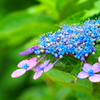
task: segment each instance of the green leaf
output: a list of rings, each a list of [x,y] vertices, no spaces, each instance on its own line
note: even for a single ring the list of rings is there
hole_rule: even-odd
[[[92,90],[92,87],[91,84],[92,86],[91,82],[84,80],[80,81],[82,82],[79,81],[75,83],[74,82],[73,84],[74,80],[71,76],[70,74],[54,69],[52,69],[46,73],[44,73],[48,78],[57,83],[61,85],[72,89],[78,91],[83,92],[89,94],[91,94]]]
[[[78,2],[76,3],[81,4],[85,2],[89,0],[78,0]]]
[[[90,10],[86,10],[85,15],[82,17],[85,18],[92,17],[93,16],[100,13],[100,1],[98,0],[94,3],[94,5]]]
[[[76,80],[77,80],[77,76],[80,71],[82,71],[82,67],[83,61],[81,64],[78,65],[80,66],[76,66],[71,72],[72,77]]]
[[[85,12],[83,11],[76,13],[71,16],[70,16],[62,21],[60,22],[62,23],[64,23],[67,24],[65,23],[70,24],[82,24],[83,20],[84,22],[83,18],[82,18]]]
[[[53,32],[56,31],[59,27],[55,25],[51,24],[43,23],[34,23],[24,26],[17,30],[9,33],[9,34],[4,35],[3,33],[1,39],[3,37],[8,38],[8,40],[7,44],[10,45],[18,45],[19,42],[21,44],[22,43],[25,41],[30,38],[34,38],[34,36],[38,36],[39,38],[39,35],[45,33],[53,31]],[[17,44],[15,43],[18,41],[19,41]]]
[[[57,7],[60,12],[66,5],[70,0],[57,0]]]
[[[58,20],[59,15],[59,11],[57,9],[57,0],[37,0],[41,2],[41,4],[43,4],[45,8],[45,10],[46,10],[49,15],[50,13],[50,17],[52,15],[54,19]]]
[[[95,100],[100,100],[100,83],[94,83],[93,86],[93,90],[92,95],[94,96]]]
[[[91,94],[90,95],[85,93],[79,92],[76,91],[77,100],[94,100]]]
[[[35,15],[37,14],[31,14],[24,11],[25,12],[22,11],[20,12],[13,13],[8,16],[4,19],[3,20],[0,25],[0,34],[8,33],[11,32],[15,31],[24,26],[27,25],[34,23],[34,24],[37,23],[42,23],[55,24],[56,23],[53,19],[49,17],[44,14],[45,15],[39,14]]]
[[[71,72],[75,67],[80,66],[81,68],[81,61],[79,61],[71,57],[66,55],[67,56],[65,56],[57,62],[54,66],[54,68],[59,70],[62,71],[66,72],[71,73]],[[50,59],[50,60],[52,63],[56,61],[58,59],[56,58],[52,55],[48,55],[46,58],[46,59]],[[44,60],[45,60],[45,59],[44,58]]]
[[[98,58],[100,55],[100,44],[99,44],[95,46],[96,50],[94,55],[92,54],[90,54],[87,60],[89,63],[93,64],[97,62],[98,62]]]
[[[61,21],[67,18],[72,15],[81,11],[87,10],[93,7],[93,5],[95,1],[96,0],[87,0],[86,2],[82,3],[78,3],[78,1],[76,0],[69,0],[69,1],[65,6],[60,13],[60,19]],[[73,5],[74,5],[74,6],[73,7]]]

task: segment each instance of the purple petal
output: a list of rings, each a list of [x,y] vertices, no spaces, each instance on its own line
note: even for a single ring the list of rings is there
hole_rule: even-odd
[[[91,76],[90,75],[89,80],[92,82],[100,82],[100,74],[95,74]]]
[[[34,46],[31,47],[27,49],[29,50],[34,50],[39,47],[38,46],[38,45]]]
[[[46,72],[50,70],[53,66],[53,64],[51,63],[49,64],[44,68],[44,72]]]
[[[84,71],[80,71],[82,72],[78,73],[78,78],[83,79],[88,77],[90,75],[86,72]]]
[[[98,61],[100,62],[100,57],[98,57]]]
[[[83,71],[87,72],[91,70],[92,66],[91,64],[87,63],[84,64],[82,70],[83,68]]]
[[[34,57],[32,58],[28,61],[29,67],[25,70],[29,70],[35,67],[37,63],[36,61],[37,59],[38,58]]]
[[[29,60],[25,60],[21,61],[18,65],[19,68],[22,68],[22,66],[25,66],[23,65],[28,64]]]
[[[94,73],[96,73],[100,71],[100,63],[96,63],[92,66],[91,70],[92,69]]]
[[[51,60],[47,60],[43,63],[44,65],[43,64],[44,68],[50,61]]]
[[[23,55],[27,55],[33,53],[33,51],[31,50],[28,50],[24,51],[18,54]]]
[[[33,46],[29,48],[27,48],[29,49],[22,52],[18,54],[22,55],[27,55],[33,53],[36,48],[38,48],[38,45],[34,46]]]
[[[41,71],[40,67],[43,66],[43,63],[41,64],[36,67],[36,71]]]
[[[14,71],[11,75],[12,78],[15,78],[20,76],[24,74],[26,71],[25,69],[18,69]]]
[[[44,71],[39,71],[35,73],[33,79],[35,80],[39,78],[40,76],[41,78],[41,76],[43,72]]]

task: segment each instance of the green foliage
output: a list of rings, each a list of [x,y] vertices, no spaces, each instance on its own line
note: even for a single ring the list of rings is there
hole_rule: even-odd
[[[98,62],[98,58],[100,55],[100,44],[95,46],[96,50],[95,55],[90,55],[88,59],[88,60],[91,64],[95,64],[93,63]]]
[[[97,14],[100,13],[100,0],[97,0],[94,4],[94,5],[90,10],[86,10],[86,12],[84,16],[82,17],[85,18],[92,17],[92,16]]]
[[[16,69],[17,69],[17,63],[24,59],[28,58],[30,56],[22,56],[17,54],[31,46],[36,45],[39,43],[39,36],[46,33],[51,31],[54,32],[58,30],[62,24],[67,24],[65,23],[72,24],[82,24],[83,21],[90,17],[94,19],[96,15],[98,17],[99,17],[100,9],[100,1],[98,0],[36,0],[27,0],[22,1],[14,0],[16,1],[10,0],[1,0],[0,3],[1,4],[0,9],[0,48],[1,46],[0,53],[1,51],[0,58],[0,74],[1,78],[0,85],[0,100],[8,100],[9,97],[10,99],[11,100],[62,100],[99,100],[100,96],[99,97],[100,92],[99,88],[100,84],[98,83],[93,84],[86,79],[81,80],[77,79],[77,75],[82,69],[82,67],[83,63],[71,57],[67,56],[63,58],[55,65],[53,69],[44,74],[45,77],[42,76],[41,78],[35,81],[33,80],[32,79],[34,72],[30,71],[28,72],[24,75],[16,79],[12,79],[10,76],[12,72]],[[88,61],[92,64],[97,63],[97,59],[100,54],[100,45],[97,45],[96,48],[97,50],[95,55],[89,55]],[[53,62],[57,59],[51,55],[46,58],[47,59],[51,59],[51,62]]]
[[[53,69],[54,70],[51,70],[47,73],[45,73],[46,76],[55,82],[56,82],[64,86],[72,89],[78,91],[86,93],[91,94],[92,90],[91,83],[86,81],[83,83],[87,83],[85,84],[80,83],[80,80],[79,82],[75,82],[74,80],[70,75],[70,74],[63,72]],[[84,81],[84,80],[83,79],[83,81]],[[87,86],[87,84],[88,84],[88,85]]]

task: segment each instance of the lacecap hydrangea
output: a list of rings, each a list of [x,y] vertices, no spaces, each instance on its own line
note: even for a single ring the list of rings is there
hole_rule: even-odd
[[[31,58],[30,60],[28,61],[32,61],[31,63],[35,63],[33,67],[32,66],[31,69],[35,67],[36,67],[36,72],[33,78],[34,79],[40,78],[39,77],[43,74],[41,73],[46,72],[52,68],[56,62],[58,62],[63,56],[70,55],[79,60],[85,62],[83,63],[87,63],[86,60],[86,56],[87,58],[89,54],[95,54],[96,48],[95,50],[95,46],[100,39],[100,19],[96,19],[98,20],[90,20],[86,21],[81,25],[77,24],[69,25],[68,24],[61,26],[63,27],[54,33],[50,32],[46,34],[41,36],[40,39],[40,43],[35,46],[33,46],[27,49],[27,50],[20,53],[18,54],[23,55],[31,54],[33,53],[37,55],[44,55],[40,60],[36,61],[37,58]],[[28,62],[26,63],[23,61],[21,61],[25,63],[21,65],[21,68],[25,69],[24,70],[24,72],[23,71],[21,75],[19,71],[15,72],[15,70],[12,75],[12,77],[17,77],[21,76],[29,66],[31,66],[29,62],[29,65]],[[38,64],[40,61],[50,54],[54,55],[57,59],[54,63],[50,63],[50,59],[45,61],[45,62],[39,65]],[[32,60],[31,59],[33,59],[33,61]]]

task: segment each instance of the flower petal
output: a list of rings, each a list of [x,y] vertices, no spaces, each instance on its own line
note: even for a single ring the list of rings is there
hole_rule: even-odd
[[[91,70],[92,66],[91,64],[87,63],[84,64],[82,70],[83,68],[83,71],[87,72]]]
[[[29,70],[35,67],[37,63],[36,61],[37,59],[38,58],[34,57],[32,58],[28,61],[29,67],[25,70]]]
[[[98,57],[98,61],[100,62],[100,57]]]
[[[44,68],[44,72],[46,72],[50,70],[53,66],[53,64],[51,63],[49,64]]]
[[[44,65],[43,64],[44,68],[50,61],[51,60],[47,60],[43,63]]]
[[[40,67],[43,66],[43,63],[41,64],[36,67],[36,71],[41,71]]]
[[[25,69],[18,69],[14,71],[11,75],[12,78],[15,78],[20,76],[24,74],[26,71]]]
[[[29,65],[29,67],[25,70],[30,70],[35,67],[36,67],[37,63],[38,62],[33,62],[33,64]]]
[[[29,50],[34,50],[39,47],[38,46],[38,45],[34,46],[31,47],[27,49]]]
[[[38,48],[38,45],[34,46],[33,46],[24,51],[18,54],[22,55],[25,55],[33,53],[36,48]]]
[[[84,71],[80,71],[82,72],[78,73],[78,78],[83,79],[88,77],[90,75]]]
[[[92,67],[91,69],[95,72],[93,73],[96,73],[100,71],[100,63],[95,63]]]
[[[18,53],[21,55],[27,55],[33,53],[33,51],[31,50],[27,50],[22,52]]]
[[[90,75],[89,80],[92,82],[100,82],[100,74],[95,74],[91,76]]]
[[[19,62],[17,66],[20,68],[22,68],[22,66],[25,66],[23,65],[28,64],[29,60],[24,60],[20,62],[20,64]]]
[[[32,58],[28,61],[35,62],[37,61],[37,58],[35,57]]]
[[[41,76],[43,72],[44,71],[39,71],[35,73],[33,77],[34,80],[38,79],[40,76],[41,78]]]

